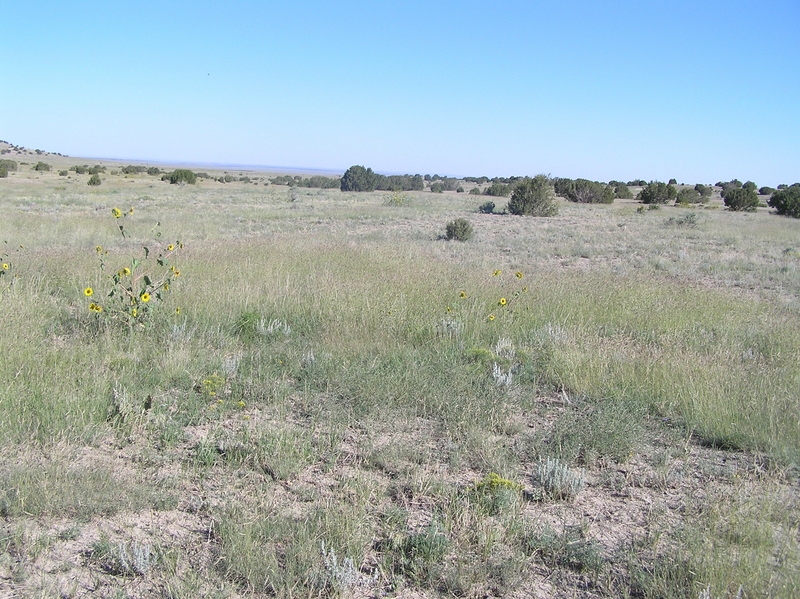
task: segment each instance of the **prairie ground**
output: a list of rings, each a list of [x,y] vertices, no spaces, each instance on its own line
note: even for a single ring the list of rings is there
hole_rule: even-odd
[[[800,222],[761,210],[747,214],[727,212],[716,197],[706,206],[644,210],[633,200],[603,206],[561,203],[556,218],[529,218],[477,212],[486,197],[452,193],[350,193],[269,185],[267,173],[233,171],[229,184],[202,178],[197,185],[171,185],[154,176],[103,173],[101,186],[87,187],[89,175],[57,174],[80,159],[35,155],[0,183],[1,276],[0,447],[0,597],[714,597],[795,597],[800,595],[799,479],[800,457]],[[460,216],[472,222],[476,237],[465,243],[444,240],[445,223]],[[55,164],[51,173],[30,170],[37,159]]]

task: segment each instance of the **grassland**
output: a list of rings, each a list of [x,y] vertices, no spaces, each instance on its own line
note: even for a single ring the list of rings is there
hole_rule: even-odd
[[[252,181],[173,186],[149,175],[104,175],[100,187],[88,187],[88,175],[57,175],[72,159],[34,157],[59,164],[52,172],[33,172],[27,164],[0,181],[0,252],[9,268],[0,279],[0,383],[0,596],[60,597],[794,597],[800,595],[798,478],[800,458],[800,223],[762,211],[750,214],[727,213],[716,198],[707,208],[642,210],[631,200],[600,206],[561,204],[559,217],[540,219],[476,213],[484,198],[452,193],[347,193],[267,185],[263,174],[246,173]],[[116,269],[145,268],[166,245],[181,242],[169,263],[180,271],[142,320],[126,321],[88,310],[90,300],[103,304]],[[442,240],[446,221],[468,217],[477,233],[467,244]]]

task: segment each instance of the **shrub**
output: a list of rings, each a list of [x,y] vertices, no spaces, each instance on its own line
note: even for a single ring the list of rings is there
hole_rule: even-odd
[[[695,185],[694,190],[698,192],[703,198],[709,198],[712,194],[713,190],[712,187],[699,183]]]
[[[541,174],[532,178],[526,179],[516,184],[511,199],[508,204],[508,210],[511,214],[529,216],[540,216],[545,217],[558,215],[558,204],[547,176]]]
[[[577,179],[566,186],[564,197],[573,202],[584,203],[600,203],[609,204],[613,202],[615,194],[612,187],[604,184],[583,179]]]
[[[765,187],[761,187],[758,191],[759,195],[771,195],[775,193],[776,189],[770,187],[764,186]]]
[[[8,176],[8,168],[4,165],[0,165],[0,178],[7,178]]]
[[[341,191],[369,192],[376,190],[377,181],[377,177],[371,168],[366,168],[359,165],[353,165],[344,174],[341,179],[340,187]]]
[[[633,199],[633,194],[630,190],[628,186],[624,183],[618,182],[614,187],[614,192],[615,198],[622,199]]]
[[[68,171],[66,170],[61,170],[57,173],[60,174],[58,175],[63,177],[68,175]]]
[[[677,191],[673,185],[662,183],[664,182],[651,182],[639,192],[636,199],[645,204],[664,204],[675,201],[677,195]]]
[[[676,201],[680,204],[693,204],[700,203],[704,200],[700,193],[694,189],[690,188],[684,188],[678,191]]]
[[[755,211],[759,204],[758,195],[754,189],[734,188],[729,187],[722,192],[722,196],[726,207],[732,211]]]
[[[443,193],[445,189],[445,187],[443,183],[437,181],[430,186],[430,191],[434,193]]]
[[[677,180],[673,178],[669,180],[668,184],[673,185],[677,185]]]
[[[469,221],[463,218],[458,218],[446,224],[446,237],[448,240],[467,241],[473,237],[474,233],[472,225]]]
[[[90,186],[97,186],[101,185],[101,179],[99,175],[100,174],[95,173],[93,174],[92,174],[87,184]]]
[[[195,184],[197,179],[196,174],[192,171],[188,169],[177,169],[168,176],[170,184],[181,184],[186,183],[191,184]]]
[[[0,162],[0,167],[5,167],[7,171],[14,171],[18,170],[18,163],[15,161],[7,159],[2,159]]]
[[[33,170],[40,172],[46,172],[51,170],[51,168],[49,164],[39,161],[33,168]]]
[[[751,181],[748,181],[742,185],[742,189],[754,191],[754,192],[757,191],[757,187],[755,183]]]
[[[511,188],[509,185],[497,182],[495,182],[484,191],[485,195],[497,197],[508,197],[511,193]]]
[[[474,187],[470,190],[469,194],[472,195],[481,195],[482,192],[481,191],[479,187]]]
[[[484,214],[493,214],[495,209],[495,203],[492,201],[487,201],[479,206],[478,211]]]
[[[157,167],[150,167],[146,171],[148,175],[157,175],[161,174],[161,170]]]
[[[779,215],[784,215],[796,218],[800,218],[800,186],[794,185],[790,187],[776,191],[768,201],[768,205],[776,210]]]

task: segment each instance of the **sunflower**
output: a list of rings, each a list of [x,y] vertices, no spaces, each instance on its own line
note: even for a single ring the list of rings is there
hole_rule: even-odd
[[[495,320],[495,316],[494,314],[490,314],[488,317],[488,320],[493,321]]]
[[[498,303],[500,306],[504,306],[507,305],[507,300],[505,297],[501,297]]]
[[[181,308],[179,307],[177,307],[175,311],[176,315],[180,315],[181,311]]]
[[[2,266],[3,270],[8,270],[10,267],[11,266],[7,263],[3,263]]]
[[[97,253],[102,253],[103,251],[103,250],[102,246],[98,245],[95,249]]]
[[[500,269],[494,271],[493,276],[498,276],[502,274],[502,270],[498,270]]]
[[[113,208],[112,210],[112,214],[114,217],[115,218],[119,218],[122,216],[122,212],[117,208]]]
[[[169,244],[167,248],[168,251],[173,251],[175,248],[174,244]]]
[[[84,295],[87,297],[91,297],[93,294],[93,289],[90,287],[88,287],[84,289]]]
[[[127,276],[131,274],[131,272],[130,268],[126,267],[120,271],[123,276]]]
[[[516,278],[518,279],[522,279],[524,275],[523,274],[521,271],[517,271],[515,274]]]
[[[149,302],[151,297],[149,293],[145,292],[140,297],[141,301],[144,302]]]
[[[461,291],[460,293],[460,297],[463,299],[466,299],[467,297],[467,295],[465,291]]]

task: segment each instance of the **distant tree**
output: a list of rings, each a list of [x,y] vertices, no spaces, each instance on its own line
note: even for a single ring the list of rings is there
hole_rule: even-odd
[[[776,210],[779,215],[784,215],[796,218],[800,218],[800,185],[795,184],[790,187],[782,189],[776,191],[768,201],[768,205]]]
[[[705,184],[697,183],[694,188],[703,198],[708,198],[712,195],[713,191],[712,187],[704,185]]]
[[[437,181],[433,183],[432,183],[430,187],[430,191],[434,193],[443,193],[445,190],[445,185],[441,181]]]
[[[585,203],[602,203],[609,204],[613,202],[614,198],[614,191],[612,187],[603,183],[595,182],[584,179],[576,179],[567,186],[564,197],[572,202]]]
[[[677,180],[674,178],[673,178],[669,180],[668,184],[673,185],[677,185]]]
[[[51,169],[50,165],[46,163],[39,161],[33,168],[34,171],[43,172],[50,171]]]
[[[192,171],[188,169],[177,169],[168,175],[168,179],[171,184],[195,184],[197,179],[196,174]]]
[[[359,165],[353,165],[344,174],[341,180],[340,187],[341,191],[369,192],[376,190],[377,179],[376,175],[371,168],[366,168]]]
[[[90,186],[97,186],[101,185],[101,179],[98,173],[93,173],[89,179],[87,184]]]
[[[554,192],[557,196],[561,197],[566,198],[569,191],[573,183],[573,179],[567,178],[558,177],[553,179],[554,188]]]
[[[148,175],[154,176],[162,174],[161,173],[161,169],[157,168],[159,167],[149,167],[146,171]]]
[[[639,186],[643,187],[647,185],[647,181],[640,179],[636,180],[632,180],[628,182],[627,183],[628,186]]]
[[[732,211],[755,211],[759,204],[759,199],[755,190],[751,189],[729,187],[722,192],[722,196],[726,207]]]
[[[622,199],[633,199],[633,193],[625,183],[619,182],[615,182],[614,189],[615,198]]]
[[[762,187],[758,190],[759,195],[771,195],[775,193],[776,189],[766,186]]]
[[[537,216],[546,217],[558,215],[558,203],[555,197],[552,185],[546,175],[541,174],[529,179],[525,179],[519,182],[515,186],[508,204],[508,210],[511,214],[525,216]]]
[[[635,198],[645,204],[664,204],[673,202],[677,196],[677,189],[672,185],[661,182],[654,181],[646,185]]]
[[[470,195],[481,195],[481,193],[482,193],[480,188],[476,186],[477,187],[473,187],[469,192]]]
[[[751,181],[747,181],[742,185],[742,189],[757,191],[757,187],[755,183]]]
[[[679,190],[677,194],[676,202],[680,204],[692,204],[701,203],[703,199],[700,193],[696,190],[692,188],[684,188]]]
[[[496,197],[508,197],[511,193],[511,187],[507,184],[502,183],[498,182],[493,182],[484,192],[485,195]]]

